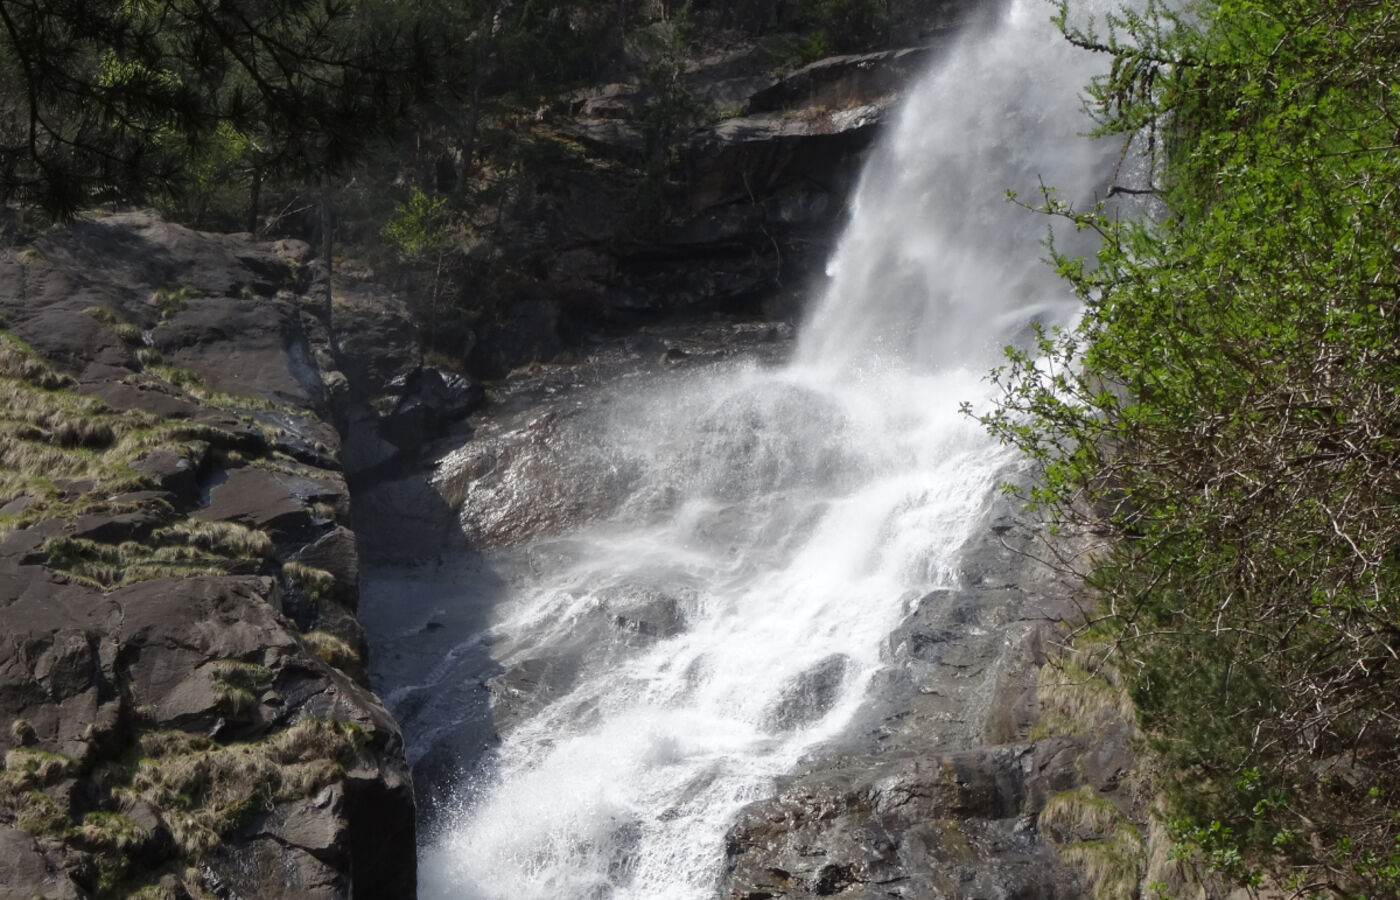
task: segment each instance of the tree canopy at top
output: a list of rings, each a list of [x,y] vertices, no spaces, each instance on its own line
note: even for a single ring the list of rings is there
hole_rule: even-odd
[[[434,81],[434,56],[423,25],[390,0],[0,0],[0,200],[32,202],[59,217],[71,216],[86,203],[114,198],[139,198],[168,190],[177,182],[186,163],[216,141],[245,140],[261,168],[269,172],[336,170],[361,151],[366,141],[404,113]]]

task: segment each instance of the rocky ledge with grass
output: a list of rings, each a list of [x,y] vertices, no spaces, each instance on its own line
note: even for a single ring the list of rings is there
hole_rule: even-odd
[[[328,304],[325,272],[300,242],[256,243],[246,236],[201,234],[137,213],[84,221],[0,253],[0,678],[0,898],[337,898],[412,897],[415,889],[414,800],[398,727],[364,680],[362,630],[357,620],[358,557],[343,459],[359,472],[390,464],[442,416],[464,413],[475,394],[461,378],[422,367],[413,330],[390,297],[348,279]]]

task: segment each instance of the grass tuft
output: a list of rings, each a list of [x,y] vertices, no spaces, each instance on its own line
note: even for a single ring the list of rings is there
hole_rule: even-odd
[[[274,549],[273,541],[266,533],[231,522],[213,522],[186,520],[154,531],[144,541],[130,541],[114,544],[66,536],[51,537],[43,546],[48,567],[66,574],[78,582],[104,590],[155,578],[216,576],[226,574],[235,561],[269,559]]]
[[[1141,835],[1112,802],[1098,795],[1092,787],[1088,785],[1050,797],[1038,819],[1038,831],[1052,841],[1063,859],[1084,878],[1091,889],[1088,894],[1098,900],[1136,900],[1147,859],[1147,850]]]
[[[19,339],[5,332],[0,332],[0,376],[14,379],[44,390],[54,390],[71,386],[72,379],[57,372],[39,358],[29,346]]]
[[[142,747],[160,751],[139,761],[129,784],[113,791],[123,804],[146,803],[158,811],[182,852],[196,859],[219,845],[223,836],[255,814],[277,803],[306,797],[337,779],[361,742],[360,732],[352,727],[308,718],[258,743],[222,746],[185,735],[143,736]]]
[[[315,630],[301,636],[308,649],[321,660],[332,666],[342,669],[360,662],[360,656],[349,644],[342,639],[325,631]]]
[[[110,328],[117,337],[125,343],[132,346],[139,346],[145,343],[143,331],[140,326],[124,318],[121,313],[109,306],[91,306],[83,310],[86,314]]]
[[[189,301],[203,296],[203,292],[199,289],[190,285],[185,285],[175,288],[158,288],[152,292],[149,301],[150,305],[156,308],[161,321],[166,321],[171,318],[177,313],[187,308]]]
[[[314,600],[329,599],[335,587],[335,576],[330,572],[295,561],[289,561],[283,564],[282,572],[289,584],[301,590]]]
[[[270,687],[272,679],[271,673],[265,666],[233,659],[216,660],[211,665],[216,692],[222,713],[232,718],[242,717],[257,706],[259,696]]]
[[[1052,736],[1090,733],[1111,722],[1135,722],[1135,715],[1130,696],[1117,672],[1098,655],[1092,645],[1083,649],[1076,648],[1060,658],[1051,660],[1040,669],[1037,691],[1041,706],[1041,719],[1032,729],[1029,737],[1033,741]]]

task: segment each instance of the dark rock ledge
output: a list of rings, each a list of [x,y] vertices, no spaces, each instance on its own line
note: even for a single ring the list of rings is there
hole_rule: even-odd
[[[392,298],[349,284],[327,305],[324,274],[301,243],[201,234],[134,213],[76,223],[27,247],[0,252],[0,718],[0,898],[411,898],[415,892],[414,799],[399,728],[364,680],[364,637],[357,619],[358,551],[346,477],[389,465],[444,415],[463,414],[475,395],[467,382],[419,365],[416,337]]]

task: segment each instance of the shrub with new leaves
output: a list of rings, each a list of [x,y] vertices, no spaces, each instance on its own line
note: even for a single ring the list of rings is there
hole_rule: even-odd
[[[1153,195],[1161,207],[1150,221],[1121,221],[1106,207],[1072,209],[1047,191],[1039,208],[1103,235],[1094,261],[1051,255],[1086,307],[1075,330],[1045,334],[1031,353],[1013,352],[994,377],[1004,390],[1000,409],[983,419],[995,434],[1024,450],[1039,467],[1032,503],[1110,538],[1087,577],[1103,598],[1101,616],[1087,627],[1118,647],[1142,724],[1169,767],[1176,837],[1211,836],[1212,856],[1227,833],[1237,882],[1271,881],[1310,896],[1395,896],[1400,887],[1400,369],[1400,6],[1369,0],[1211,0],[1181,15],[1157,5],[1099,22],[1100,31],[1071,27],[1062,3],[1060,23],[1071,42],[1112,57],[1111,74],[1090,87],[1089,102],[1102,134],[1119,134],[1145,157],[1143,182],[1118,188]]]

